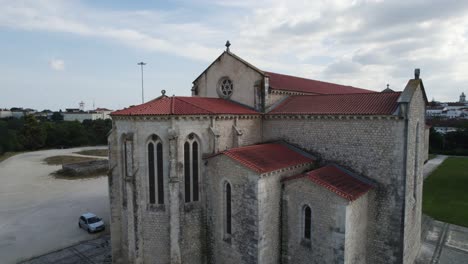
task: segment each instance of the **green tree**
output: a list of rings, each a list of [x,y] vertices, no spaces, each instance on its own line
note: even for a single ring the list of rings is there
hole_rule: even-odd
[[[62,116],[61,112],[54,112],[51,117],[51,120],[56,122],[59,121],[63,121],[63,114]]]
[[[46,135],[46,131],[36,119],[33,115],[28,115],[24,117],[24,125],[21,131],[22,140],[24,148],[28,150],[35,150],[45,146]]]

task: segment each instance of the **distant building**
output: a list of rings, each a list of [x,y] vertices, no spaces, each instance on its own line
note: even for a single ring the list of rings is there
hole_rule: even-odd
[[[24,117],[24,116],[29,114],[33,114],[37,112],[36,110],[30,108],[26,108],[24,109],[21,107],[14,107],[10,109],[12,116],[12,117],[19,118]]]
[[[12,117],[12,112],[10,110],[6,109],[0,109],[0,118],[5,118]]]
[[[435,131],[439,133],[444,134],[452,132],[455,132],[459,129],[455,127],[433,127]]]
[[[83,111],[79,109],[71,108],[65,110],[67,111],[62,113],[62,114],[64,118],[64,121],[77,121],[82,122],[85,120],[109,119],[110,119],[110,115],[109,115],[112,111],[112,110],[104,108],[98,108],[94,110],[87,111]]]
[[[460,96],[459,102],[440,102],[432,101],[426,109],[426,117],[430,119],[434,118],[445,119],[468,119],[468,102],[466,102],[465,94],[462,92]]]

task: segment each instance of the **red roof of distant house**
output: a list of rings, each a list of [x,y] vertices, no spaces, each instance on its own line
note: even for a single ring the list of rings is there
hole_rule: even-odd
[[[278,90],[282,90],[296,92],[300,92],[316,94],[345,94],[364,93],[375,92],[375,91],[358,88],[354,87],[319,81],[292,76],[269,72],[264,72],[269,78],[269,85],[271,89]]]
[[[245,166],[259,173],[265,173],[285,168],[314,162],[314,159],[306,156],[281,143],[267,143],[265,144],[253,145],[227,150],[221,153],[239,162]]]
[[[127,116],[150,115],[203,115],[222,114],[245,115],[255,115],[260,113],[241,105],[224,99],[218,98],[190,97],[172,96],[173,97],[162,96],[143,104],[112,112],[111,115],[116,116]]]
[[[401,93],[399,92],[388,92],[386,93],[345,94],[343,95],[305,95],[291,96],[271,111],[269,114],[316,114],[339,115],[390,115],[394,113],[398,105],[397,101]]]
[[[324,167],[302,174],[285,178],[283,181],[286,181],[301,178],[306,178],[317,184],[322,186],[348,200],[353,201],[368,192],[369,190],[375,188],[372,185],[362,181],[353,176],[341,169],[335,166],[329,165]]]

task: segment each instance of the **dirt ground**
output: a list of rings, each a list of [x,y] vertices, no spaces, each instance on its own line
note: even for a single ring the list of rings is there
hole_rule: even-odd
[[[89,149],[96,149],[96,147],[50,150],[25,153],[14,156],[0,163],[0,250],[1,262],[6,264],[13,263],[73,245],[79,242],[99,237],[104,233],[90,235],[78,227],[78,216],[85,212],[92,212],[103,218],[105,222],[109,224],[109,207],[107,177],[72,180],[57,179],[49,174],[62,167],[48,165],[43,162],[44,158],[52,156],[68,154]]]

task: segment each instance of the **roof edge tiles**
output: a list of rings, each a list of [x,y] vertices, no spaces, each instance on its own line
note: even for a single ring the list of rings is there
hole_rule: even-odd
[[[289,146],[285,142],[279,143],[266,143],[230,149],[206,158],[209,158],[220,155],[224,155],[238,162],[244,166],[260,174],[267,173],[291,167],[314,163],[316,160],[309,155],[305,155],[302,153]]]
[[[170,97],[166,96],[160,96],[160,97],[139,105],[133,106],[112,112],[110,116],[140,116],[163,115],[223,115],[221,114],[230,115],[259,115],[262,114],[248,107],[233,101],[219,98],[174,96]]]
[[[387,93],[372,93],[350,94],[307,95],[293,95],[288,97],[281,103],[267,113],[267,115],[298,114],[336,115],[393,115],[399,106],[398,99],[402,93],[400,92]]]
[[[345,85],[310,79],[302,77],[295,76],[265,71],[265,75],[269,78],[269,84],[272,90],[277,90],[299,92],[311,93],[318,94],[344,94],[367,93],[376,93],[376,91]]]
[[[334,165],[328,165],[305,173],[292,176],[282,179],[282,182],[304,178],[309,180],[350,201],[354,201],[375,187],[372,183],[344,169]]]

